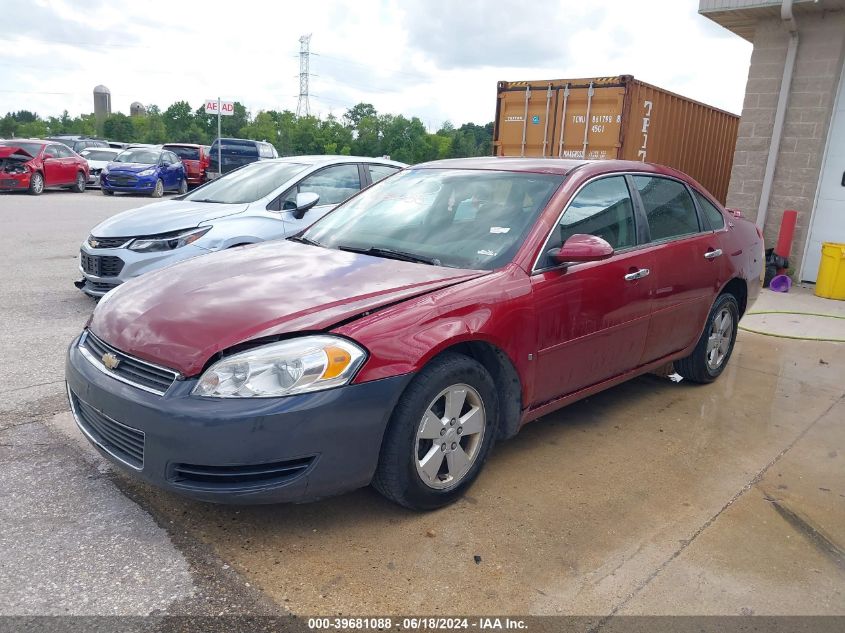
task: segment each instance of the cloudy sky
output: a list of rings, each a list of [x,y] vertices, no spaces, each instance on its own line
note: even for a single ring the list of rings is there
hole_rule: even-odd
[[[494,117],[496,81],[501,80],[552,79],[626,74],[739,114],[752,45],[697,14],[698,0],[535,0],[529,3],[500,0],[315,0],[296,2],[146,0],[142,2],[119,0],[31,0],[9,3],[3,11],[3,55],[0,61],[0,114],[23,108],[54,116],[66,109],[73,115],[93,111],[92,89],[100,83],[111,89],[113,110],[127,112],[133,100],[163,107],[183,98],[198,108],[207,97],[241,100],[253,114],[262,109],[296,109],[299,82],[299,36],[311,32],[311,110],[316,114],[340,113],[361,100],[373,103],[379,111],[419,116],[432,129],[444,121],[485,123]]]

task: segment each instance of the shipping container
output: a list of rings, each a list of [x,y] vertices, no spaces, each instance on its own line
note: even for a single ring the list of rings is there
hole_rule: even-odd
[[[726,197],[739,124],[738,116],[692,100],[635,79],[629,75],[602,78],[532,81],[499,81],[493,142],[495,156],[515,156],[634,160],[666,165],[687,173],[698,181],[723,203]]]

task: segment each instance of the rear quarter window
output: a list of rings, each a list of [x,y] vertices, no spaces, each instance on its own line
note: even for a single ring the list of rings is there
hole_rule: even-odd
[[[717,231],[723,229],[725,225],[725,221],[724,216],[720,210],[716,207],[704,196],[697,191],[693,190],[693,194],[696,199],[710,229]]]

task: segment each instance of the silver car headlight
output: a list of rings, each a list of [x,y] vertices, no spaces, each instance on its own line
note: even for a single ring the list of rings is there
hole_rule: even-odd
[[[213,226],[205,226],[207,227],[194,228],[141,238],[134,239],[128,246],[128,249],[139,252],[157,252],[173,250],[190,244],[198,240],[210,230]]]
[[[150,168],[142,171],[138,173],[138,176],[144,177],[153,175],[157,172],[155,168]]]
[[[198,396],[228,398],[278,397],[317,391],[348,384],[367,357],[365,350],[345,339],[326,335],[314,335],[269,344],[232,355],[217,362],[204,372],[192,393]]]

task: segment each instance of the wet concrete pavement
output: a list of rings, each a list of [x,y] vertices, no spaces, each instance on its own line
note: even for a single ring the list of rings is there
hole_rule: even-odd
[[[68,284],[75,274],[66,261],[54,258],[35,274],[21,265],[14,270],[25,278],[3,288],[4,318],[15,325],[0,340],[17,365],[0,370],[12,389],[0,415],[0,470],[16,465],[29,475],[5,477],[2,484],[18,505],[9,505],[0,534],[16,552],[15,564],[0,563],[0,586],[15,575],[31,584],[27,614],[74,582],[75,591],[119,581],[128,596],[138,596],[136,612],[293,612],[299,614],[667,614],[845,614],[845,403],[845,345],[793,341],[742,333],[727,372],[713,385],[698,386],[647,375],[532,423],[511,441],[500,443],[470,494],[454,506],[427,515],[395,507],[370,490],[302,506],[226,507],[197,503],[151,489],[116,473],[80,439],[63,402],[60,356],[93,305]],[[32,250],[71,259],[87,228],[127,199],[85,205],[86,196],[44,195],[65,214],[55,225],[29,211],[15,219],[17,232],[39,243]],[[149,570],[131,575],[132,548],[114,547],[97,560],[80,562],[79,547],[70,539],[27,535],[27,522],[49,517],[44,530],[66,535],[76,528],[85,539],[143,544],[152,538],[159,567],[171,583],[161,593],[149,592]],[[122,603],[105,594],[95,594],[82,613],[113,613]],[[35,582],[50,564],[67,569],[62,588]],[[0,613],[16,612],[8,597],[0,592]],[[24,256],[26,245],[10,239],[3,246]],[[64,500],[61,511],[49,512],[52,494]],[[4,197],[0,212],[12,209]]]

